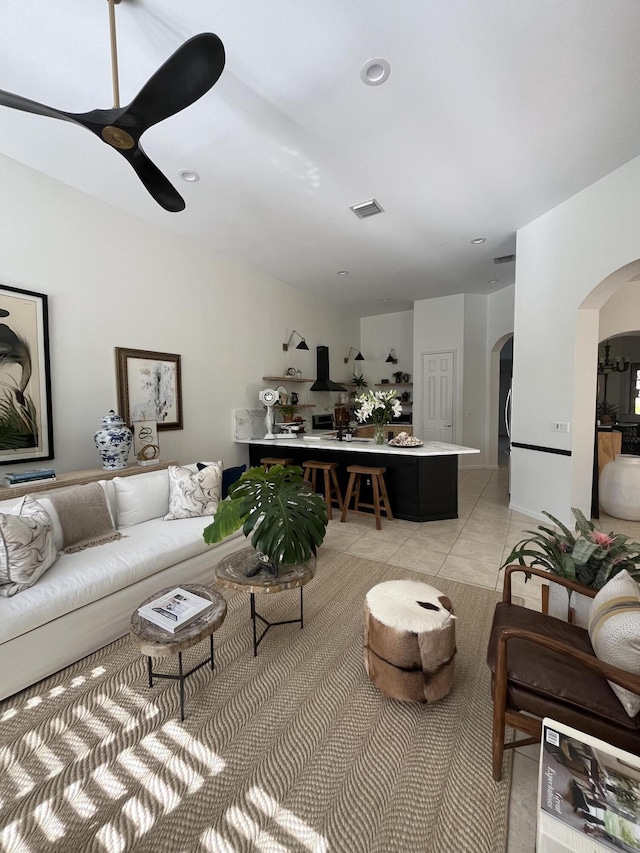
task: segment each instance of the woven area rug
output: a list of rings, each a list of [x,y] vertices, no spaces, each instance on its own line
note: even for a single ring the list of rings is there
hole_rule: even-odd
[[[177,683],[163,680],[147,688],[146,663],[126,637],[0,705],[0,850],[13,853],[157,851],[219,853],[427,853],[498,853],[505,849],[511,764],[507,760],[502,783],[494,783],[491,772],[491,698],[485,650],[497,593],[323,549],[315,578],[305,589],[305,628],[294,625],[272,628],[253,659],[247,593],[226,594],[230,612],[216,635],[216,673],[204,666],[186,682],[186,721],[179,722]],[[430,707],[384,699],[365,676],[362,649],[363,600],[368,589],[381,580],[411,578],[433,583],[451,598],[458,617],[456,679],[450,696]],[[257,598],[258,610],[273,620],[294,617],[300,594],[294,591]],[[185,667],[197,661],[209,648],[206,642],[186,653]]]

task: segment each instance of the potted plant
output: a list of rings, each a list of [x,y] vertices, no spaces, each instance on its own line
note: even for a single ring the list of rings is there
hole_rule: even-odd
[[[574,580],[583,585],[595,589],[601,589],[609,579],[624,569],[640,583],[640,543],[629,541],[629,537],[623,534],[606,533],[599,529],[578,509],[572,507],[572,512],[576,520],[575,535],[559,520],[547,512],[542,513],[551,520],[556,527],[541,525],[535,530],[524,531],[531,535],[516,544],[501,567],[514,563],[524,566],[538,567],[564,578]],[[565,594],[557,586],[552,584],[550,591]],[[531,574],[525,573],[525,581],[531,578]]]
[[[614,416],[618,413],[618,406],[607,401],[597,401],[597,414],[601,423],[610,423],[614,420]]]
[[[303,480],[302,467],[274,465],[267,473],[260,467],[253,467],[244,473],[236,483],[229,487],[229,500],[220,502],[212,523],[203,530],[204,541],[213,545],[242,527],[244,534],[259,554],[267,558],[264,567],[277,575],[279,564],[302,564],[315,555],[324,538],[328,521],[326,505],[322,497],[313,492],[309,484]]]
[[[376,444],[382,444],[385,440],[385,426],[392,417],[399,417],[402,412],[402,406],[398,399],[396,390],[366,390],[354,399],[358,407],[355,412],[356,418],[361,423],[366,422],[374,424],[374,439]]]
[[[281,405],[279,408],[283,418],[283,422],[287,423],[294,421],[294,416],[299,410],[297,406],[293,405]]]

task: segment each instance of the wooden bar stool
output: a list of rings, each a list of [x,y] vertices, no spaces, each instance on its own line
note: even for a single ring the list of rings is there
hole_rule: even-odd
[[[384,477],[387,468],[352,465],[347,467],[347,471],[350,475],[341,515],[341,523],[346,521],[352,496],[355,498],[352,511],[361,512],[360,507],[370,508],[374,510],[376,529],[381,530],[381,511],[385,512],[388,519],[392,521],[393,517],[390,507]],[[373,489],[373,504],[360,502],[360,489],[362,476],[370,477]]]
[[[293,459],[291,458],[264,457],[260,459],[260,463],[265,471],[266,473],[272,466],[280,464],[286,467],[293,464]]]
[[[334,462],[323,462],[310,460],[303,463],[304,473],[304,479],[311,482],[312,489],[316,492],[316,481],[317,471],[322,471],[324,474],[324,499],[327,506],[327,511],[328,519],[332,520],[332,502],[337,502],[339,510],[343,511],[343,502],[340,488],[337,477],[336,471],[338,467],[338,463]]]

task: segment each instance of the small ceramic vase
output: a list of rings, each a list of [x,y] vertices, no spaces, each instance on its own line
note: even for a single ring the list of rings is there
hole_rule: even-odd
[[[102,420],[102,427],[95,433],[94,441],[102,460],[104,470],[116,470],[128,467],[128,458],[132,442],[132,433],[118,414],[111,410]]]

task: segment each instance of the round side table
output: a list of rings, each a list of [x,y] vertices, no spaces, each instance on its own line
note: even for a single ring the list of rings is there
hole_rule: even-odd
[[[304,626],[303,607],[303,588],[315,575],[315,561],[299,565],[291,565],[281,566],[277,577],[263,570],[248,578],[246,573],[254,568],[260,560],[254,548],[248,547],[223,558],[215,568],[216,582],[220,587],[237,590],[244,590],[250,592],[250,610],[253,629],[253,654],[257,657],[257,648],[271,626],[299,623],[301,630]],[[256,612],[255,595],[276,593],[300,587],[300,618],[275,622],[271,622]],[[266,627],[258,638],[257,627],[257,619]]]
[[[213,634],[222,624],[226,618],[227,606],[225,600],[218,592],[207,586],[195,584],[183,584],[181,587],[194,594],[210,600],[214,606],[188,624],[171,633],[140,616],[137,608],[132,615],[130,625],[131,638],[139,645],[140,653],[147,656],[147,663],[149,687],[153,687],[153,678],[177,680],[179,684],[181,721],[184,721],[184,683],[187,677],[208,663],[214,671],[214,647]],[[210,640],[210,655],[187,672],[183,672],[182,652],[202,641],[208,636]],[[153,659],[170,657],[178,654],[178,675],[154,672],[152,666]],[[151,602],[176,588],[175,585],[160,590],[141,602],[140,607]]]

